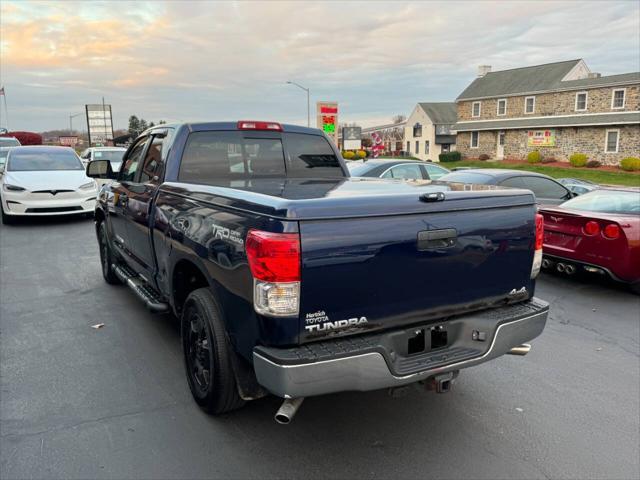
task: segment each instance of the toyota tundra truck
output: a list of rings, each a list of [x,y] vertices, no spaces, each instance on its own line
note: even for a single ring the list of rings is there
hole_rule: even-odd
[[[103,275],[108,284],[126,284],[153,312],[171,312],[179,319],[187,382],[196,402],[209,413],[218,414],[236,409],[246,401],[272,394],[284,399],[275,419],[283,424],[290,421],[305,397],[344,391],[399,390],[410,385],[446,393],[461,370],[508,354],[525,355],[531,347],[528,343],[544,330],[549,304],[533,296],[542,257],[543,223],[531,191],[479,185],[460,185],[426,181],[407,182],[351,177],[338,150],[320,130],[271,122],[243,121],[163,125],[146,130],[128,149],[119,172],[113,174],[109,161],[95,160],[86,166],[89,177],[113,181],[104,184],[96,202],[95,223]]]

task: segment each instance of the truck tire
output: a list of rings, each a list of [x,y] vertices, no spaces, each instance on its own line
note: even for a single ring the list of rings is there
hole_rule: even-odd
[[[113,255],[108,240],[104,221],[98,225],[98,236],[100,256],[103,277],[108,284],[112,284],[114,285],[122,283],[113,270]]]
[[[240,398],[230,357],[233,353],[228,342],[220,305],[210,288],[199,288],[189,295],[182,310],[181,333],[186,374],[191,393],[200,407],[210,414],[220,414],[240,408],[245,402]]]

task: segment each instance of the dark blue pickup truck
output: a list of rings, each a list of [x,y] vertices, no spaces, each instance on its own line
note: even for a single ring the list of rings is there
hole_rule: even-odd
[[[460,370],[508,353],[524,355],[531,347],[525,343],[541,334],[547,320],[548,304],[534,297],[535,279],[540,267],[542,248],[542,223],[531,191],[424,181],[407,183],[378,179],[350,178],[340,153],[319,130],[268,122],[162,124],[144,132],[127,151],[118,175],[112,172],[109,161],[93,161],[86,167],[89,177],[115,180],[100,190],[95,215],[103,274],[107,283],[126,283],[154,312],[172,311],[180,320],[188,385],[197,403],[210,413],[224,413],[270,393],[285,399],[275,418],[282,423],[290,421],[304,397],[349,390],[397,389],[412,384],[442,392],[447,391]]]

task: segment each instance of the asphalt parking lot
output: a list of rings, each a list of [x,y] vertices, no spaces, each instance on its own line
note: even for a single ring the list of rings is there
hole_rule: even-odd
[[[392,398],[385,392],[347,393],[307,399],[291,425],[281,426],[272,421],[279,399],[268,398],[253,402],[241,410],[215,419],[202,413],[193,402],[184,377],[178,329],[172,317],[151,315],[126,287],[111,287],[102,281],[92,221],[85,219],[53,219],[0,227],[0,478],[319,478],[640,478],[640,298],[610,283],[574,279],[542,274],[536,294],[552,304],[550,321],[527,357],[508,356],[463,372],[450,394],[440,395],[412,392],[401,398]],[[90,326],[105,323],[100,330]]]

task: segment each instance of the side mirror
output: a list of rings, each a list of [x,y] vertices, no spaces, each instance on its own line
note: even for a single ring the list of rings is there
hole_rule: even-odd
[[[112,170],[111,165],[109,160],[95,160],[90,162],[89,162],[86,168],[86,175],[91,178],[106,179],[116,179],[117,175]]]

